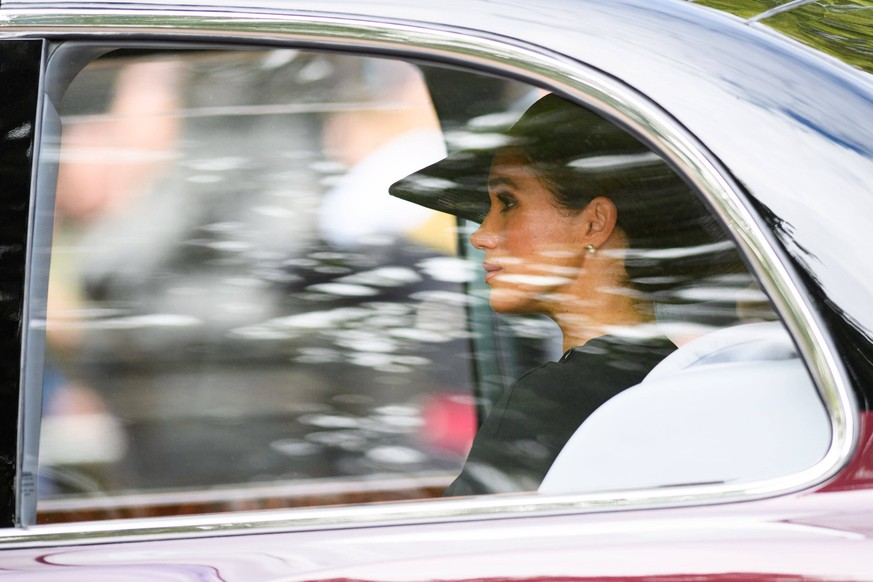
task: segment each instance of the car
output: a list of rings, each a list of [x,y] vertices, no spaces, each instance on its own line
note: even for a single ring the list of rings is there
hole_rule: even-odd
[[[9,580],[864,580],[872,578],[873,526],[873,262],[865,258],[873,206],[873,70],[870,8],[863,2],[672,0],[448,0],[438,3],[391,0],[237,0],[141,1],[3,0],[0,10],[0,169],[3,179],[0,317],[4,350],[0,396],[0,572]],[[671,347],[641,372],[633,349],[614,364],[637,375],[583,414],[539,391],[511,419],[507,402],[528,373],[595,343],[570,343],[543,310],[501,304],[486,234],[503,199],[483,184],[503,152],[513,152],[531,111],[556,98],[583,114],[592,132],[624,144],[561,165],[590,178],[640,170],[629,196],[669,244],[637,247],[619,236],[569,254],[553,247],[549,259],[583,266],[512,281],[540,299],[600,260],[624,266],[608,295],[641,306],[642,323],[606,330],[627,345],[654,333]],[[478,464],[476,454],[499,414],[533,436],[495,442],[511,469]],[[556,416],[572,410],[579,418],[553,443]],[[458,475],[473,475],[482,490],[456,490]],[[593,380],[583,375],[545,387],[561,391]],[[563,146],[564,126],[552,124],[544,136]],[[554,292],[550,305],[569,305],[574,298]],[[616,233],[631,233],[620,209]],[[513,471],[537,463],[541,474]]]

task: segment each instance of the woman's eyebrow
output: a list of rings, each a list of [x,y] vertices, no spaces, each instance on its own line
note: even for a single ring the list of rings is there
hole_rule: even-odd
[[[507,185],[516,189],[517,185],[511,178],[504,176],[497,176],[488,180],[488,187],[491,188],[501,185]]]

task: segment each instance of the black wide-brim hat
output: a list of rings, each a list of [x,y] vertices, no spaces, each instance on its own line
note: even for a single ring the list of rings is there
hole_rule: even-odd
[[[566,174],[566,182],[585,184],[590,191],[589,199],[601,194],[613,197],[620,194],[613,189],[598,191],[598,183],[608,178],[614,182],[617,170],[606,161],[631,156],[644,157],[650,153],[647,148],[613,123],[582,107],[554,94],[548,94],[531,105],[511,127],[498,130],[492,128],[487,135],[476,135],[479,141],[489,141],[489,147],[461,150],[396,182],[389,189],[390,195],[436,210],[481,223],[489,209],[487,182],[492,160],[496,152],[506,147],[518,147],[532,163],[558,168],[558,174]],[[619,168],[624,172],[629,168]]]
[[[487,181],[494,150],[466,150],[453,154],[402,179],[392,185],[388,190],[391,195],[431,209],[450,214],[478,223],[483,221],[489,209],[490,203],[487,187]]]

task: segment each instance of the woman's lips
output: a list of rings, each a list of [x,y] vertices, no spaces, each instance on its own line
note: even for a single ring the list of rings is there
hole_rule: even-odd
[[[486,273],[484,278],[485,282],[487,282],[498,274],[503,268],[493,263],[483,262],[483,267]]]

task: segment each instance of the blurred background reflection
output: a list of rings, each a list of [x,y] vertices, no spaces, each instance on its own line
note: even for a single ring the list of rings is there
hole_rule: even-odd
[[[89,64],[73,82],[59,107],[63,124],[46,330],[48,349],[41,451],[40,495],[45,501],[101,492],[122,493],[331,478],[437,477],[438,485],[458,472],[475,427],[463,288],[472,271],[455,254],[455,227],[450,218],[386,196],[389,183],[445,155],[439,126],[419,71],[406,63],[278,50],[264,52],[112,53]]]

